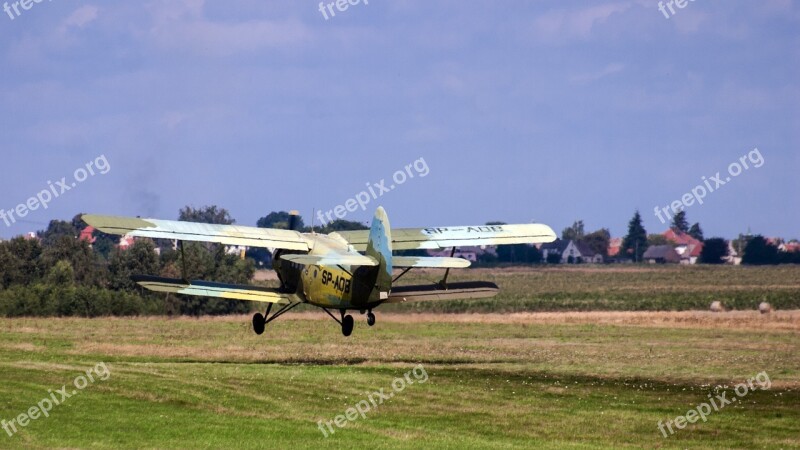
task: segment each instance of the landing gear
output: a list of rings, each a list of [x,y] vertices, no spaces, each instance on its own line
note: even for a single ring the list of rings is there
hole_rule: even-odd
[[[345,337],[350,336],[353,330],[354,326],[354,320],[353,316],[348,314],[349,315],[343,315],[342,322],[342,332]]]
[[[265,331],[266,321],[264,317],[261,313],[255,313],[252,318],[253,330],[257,335],[261,335]]]
[[[372,311],[369,311],[367,315],[367,323],[370,327],[374,325],[376,321],[376,318]]]
[[[276,319],[283,314],[300,304],[299,302],[297,303],[291,303],[283,306],[270,317],[269,315],[273,305],[274,304],[270,303],[264,315],[260,313],[256,313],[253,315],[252,322],[254,332],[258,335],[264,334],[266,324]]]
[[[352,315],[346,314],[346,309],[340,309],[341,320],[333,314],[325,307],[320,308],[327,313],[332,319],[341,325],[342,334],[346,337],[351,335],[354,327],[354,319]]]

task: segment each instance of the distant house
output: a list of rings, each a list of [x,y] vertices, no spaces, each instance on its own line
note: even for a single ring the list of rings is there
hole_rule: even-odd
[[[465,259],[475,263],[481,255],[489,253],[497,257],[496,247],[492,246],[467,246],[463,247],[458,247],[453,255],[453,257]],[[432,250],[428,251],[428,255],[436,257],[450,257],[452,249],[445,249],[443,250]]]
[[[119,239],[118,248],[121,250],[126,250],[131,247],[134,243],[134,237],[129,235],[124,235]]]
[[[82,230],[81,231],[79,235],[79,240],[87,241],[90,245],[94,243],[96,239],[93,235],[95,228],[91,226],[87,226]]]
[[[652,264],[681,263],[681,257],[671,245],[655,245],[647,248],[643,255],[643,260],[648,263]]]
[[[572,240],[564,240],[558,239],[552,242],[543,244],[540,248],[543,260],[547,261],[549,255],[554,254],[559,255],[561,264],[579,262],[582,255],[575,244]]]
[[[621,238],[611,238],[609,242],[609,246],[607,251],[607,255],[611,258],[614,258],[618,256],[622,245],[623,239]]]
[[[663,233],[663,234],[667,240],[672,242],[675,246],[675,250],[681,258],[681,264],[695,264],[701,253],[703,247],[703,243],[686,233],[670,229]]]
[[[225,246],[225,250],[226,254],[238,256],[243,259],[245,254],[249,248],[247,246],[235,245],[228,245],[230,246]]]
[[[584,263],[594,263],[598,264],[603,263],[603,255],[592,250],[586,243],[578,241],[576,242],[576,246],[580,254],[581,261]]]
[[[734,246],[732,241],[728,241],[728,256],[722,258],[726,263],[734,265],[740,265],[742,258],[737,251]]]

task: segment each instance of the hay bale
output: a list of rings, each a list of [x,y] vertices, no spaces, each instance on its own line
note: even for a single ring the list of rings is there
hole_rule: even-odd
[[[770,304],[766,302],[761,302],[758,307],[759,312],[762,314],[766,314],[772,312],[772,308]]]
[[[715,301],[711,303],[710,307],[710,311],[715,312],[724,312],[725,310],[724,306],[721,301]]]

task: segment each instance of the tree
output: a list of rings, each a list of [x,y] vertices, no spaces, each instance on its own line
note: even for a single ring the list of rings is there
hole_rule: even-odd
[[[39,231],[37,234],[41,238],[43,247],[46,247],[51,245],[61,237],[66,236],[74,239],[78,237],[79,232],[72,222],[69,222],[57,220],[51,220],[46,230]]]
[[[56,286],[74,286],[75,282],[74,277],[74,272],[71,263],[65,259],[57,263],[50,270],[46,278],[47,283]]]
[[[704,241],[704,244],[700,256],[700,262],[706,264],[722,264],[725,262],[723,258],[727,257],[729,254],[729,246],[727,241],[722,238],[715,237]]]
[[[642,219],[638,210],[636,210],[634,216],[630,221],[628,227],[628,233],[623,239],[622,245],[620,250],[623,255],[629,255],[637,262],[641,261],[643,253],[647,250],[647,234],[645,229],[642,224]]]
[[[742,264],[753,265],[758,265],[777,264],[779,260],[778,251],[777,247],[768,243],[764,237],[759,235],[756,235],[749,240],[745,247],[742,259]]]
[[[256,226],[262,228],[268,228],[289,229],[289,224],[292,216],[289,212],[283,211],[274,212],[274,211],[265,216],[258,219]],[[304,228],[304,223],[301,216],[297,216],[297,222],[296,229],[301,230]]]
[[[323,227],[316,230],[319,233],[325,234],[337,231],[342,231],[365,230],[370,228],[362,223],[354,221],[350,221],[341,219],[337,219],[327,224]]]
[[[685,233],[689,233],[689,226],[688,222],[686,218],[686,213],[684,210],[680,210],[674,215],[673,220],[671,224],[671,228],[676,231]]]
[[[110,279],[109,284],[110,288],[116,290],[132,290],[137,286],[130,278],[134,275],[158,275],[160,270],[160,264],[159,257],[156,253],[154,243],[148,239],[137,239],[130,248],[125,250],[117,249],[112,253],[109,264]]]
[[[511,245],[503,245],[497,246],[497,261],[501,262],[519,264],[533,264],[541,262],[542,256],[538,249],[535,246],[527,244],[515,244]]]
[[[560,264],[561,262],[561,256],[562,255],[557,252],[549,252],[547,256],[546,261],[548,264]]]
[[[26,239],[22,237],[18,237],[8,241],[0,243],[0,288],[7,288],[13,285],[18,285],[27,286],[39,280],[44,272],[40,258],[42,252],[42,248],[38,240],[32,239]]]
[[[202,223],[227,225],[235,223],[235,219],[231,218],[229,212],[223,208],[219,208],[215,205],[210,206],[206,206],[196,209],[190,206],[186,206],[180,210],[178,220],[183,221]]]
[[[577,241],[582,239],[585,235],[584,224],[582,220],[578,220],[573,223],[573,225],[562,230],[562,240],[570,240]]]
[[[116,244],[119,242],[119,236],[112,235],[96,230],[92,234],[94,241],[91,246],[94,251],[105,259],[107,260],[114,249]]]
[[[75,282],[85,286],[105,286],[106,278],[105,266],[96,254],[91,249],[88,242],[80,240],[73,236],[61,235],[43,249],[41,259],[43,268],[48,272],[60,261],[65,260],[69,262],[73,269]]]
[[[669,245],[673,244],[663,235],[661,234],[651,234],[647,236],[647,242],[648,246]]]
[[[800,264],[800,251],[784,252],[783,251],[778,253],[778,264]]]
[[[690,235],[699,241],[703,242],[704,240],[704,235],[699,223],[694,223],[689,230],[688,233]]]
[[[584,243],[596,253],[600,254],[604,257],[608,257],[608,248],[610,243],[611,235],[609,230],[605,228],[601,228],[601,229],[585,235],[579,240]]]

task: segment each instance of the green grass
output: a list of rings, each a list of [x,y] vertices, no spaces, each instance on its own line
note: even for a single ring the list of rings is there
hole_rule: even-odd
[[[386,305],[385,310],[402,311],[460,313],[468,312],[571,311],[632,311],[707,310],[712,301],[721,300],[729,309],[754,310],[760,302],[766,301],[779,309],[800,309],[800,264],[771,267],[717,266],[675,266],[613,265],[607,266],[579,265],[573,266],[522,268],[453,270],[448,279],[452,281],[479,280],[496,282],[501,288],[499,295],[491,299],[415,303],[406,305]],[[400,284],[410,284],[432,282],[441,278],[443,271],[412,271],[401,279]]]
[[[332,320],[292,314],[269,325],[266,335],[253,336],[246,316],[211,319],[165,318],[111,319],[0,319],[0,420],[12,418],[101,361],[112,371],[109,380],[96,382],[10,438],[0,430],[0,448],[320,448],[369,447],[386,448],[654,448],[799,448],[800,440],[800,336],[796,328],[770,328],[768,320],[755,317],[740,328],[722,328],[701,318],[682,328],[645,325],[565,324],[530,321],[501,323],[476,316],[464,323],[429,317],[379,315],[377,327],[369,328],[360,319],[351,338],[342,337]],[[731,387],[764,370],[770,375],[773,388],[757,392],[666,439],[658,432],[657,421],[677,417],[701,402],[719,385]],[[390,400],[327,438],[318,430],[317,420],[331,420],[377,389],[391,390],[392,381],[421,363],[429,376],[427,383],[410,385]]]

